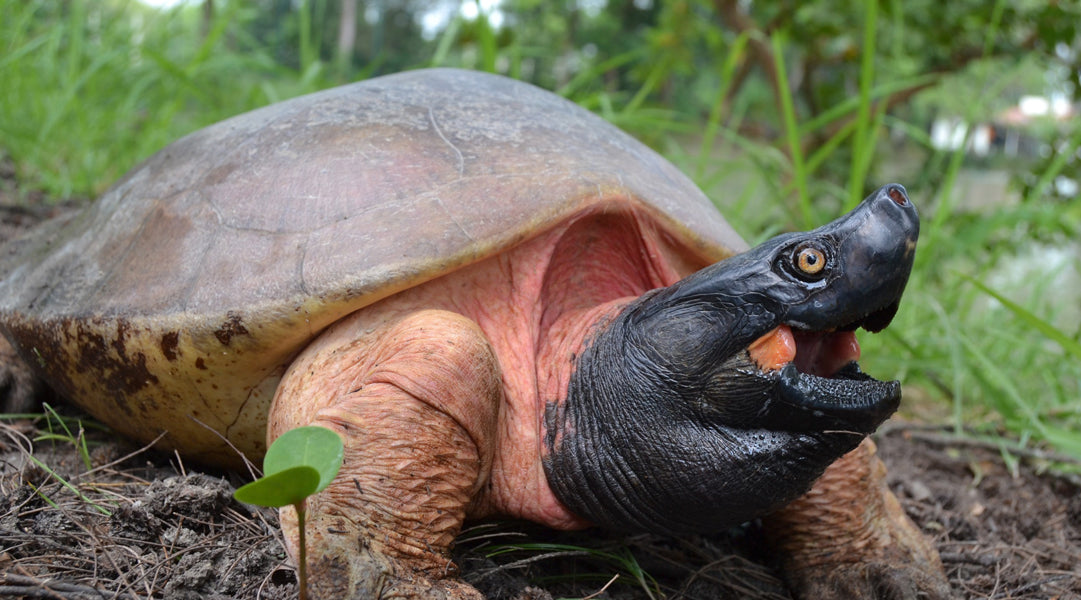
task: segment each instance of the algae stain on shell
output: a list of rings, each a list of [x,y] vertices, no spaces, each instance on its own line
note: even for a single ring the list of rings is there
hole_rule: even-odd
[[[179,333],[180,332],[174,331],[163,333],[161,341],[161,349],[164,357],[171,362],[175,362],[178,357]]]
[[[230,310],[227,314],[227,318],[218,329],[214,331],[214,335],[224,346],[229,346],[235,336],[245,336],[249,335],[249,331],[245,326],[242,318],[239,313]]]

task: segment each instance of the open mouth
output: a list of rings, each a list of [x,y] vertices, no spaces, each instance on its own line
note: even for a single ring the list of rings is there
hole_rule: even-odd
[[[826,331],[808,331],[781,325],[749,345],[748,352],[758,369],[775,380],[772,396],[762,414],[771,424],[789,430],[839,430],[869,434],[898,408],[900,398],[900,384],[895,381],[879,381],[865,374],[859,368],[860,349],[854,330],[861,326],[871,331],[879,331],[887,325],[896,311],[896,305],[891,305],[856,322]]]

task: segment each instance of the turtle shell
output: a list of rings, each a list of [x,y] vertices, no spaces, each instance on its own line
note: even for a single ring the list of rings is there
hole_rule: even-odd
[[[0,251],[0,327],[20,352],[58,391],[125,435],[148,441],[167,429],[164,444],[219,463],[227,440],[251,457],[264,449],[266,414],[278,380],[292,357],[329,324],[359,308],[505,250],[600,202],[635,202],[693,254],[711,262],[746,247],[707,198],[682,173],[650,149],[577,105],[533,86],[490,74],[443,69],[406,72],[319,92],[240,115],[181,138],[136,167],[86,210],[15,241]]]

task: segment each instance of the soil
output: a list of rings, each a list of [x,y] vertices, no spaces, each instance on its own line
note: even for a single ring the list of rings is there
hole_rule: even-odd
[[[57,417],[0,421],[0,598],[119,598],[296,598],[296,578],[283,549],[275,511],[242,505],[230,497],[235,487],[250,479],[250,474],[205,471],[181,458],[131,446],[102,430],[83,431],[79,421]],[[956,594],[963,598],[1028,599],[1081,599],[1081,486],[1076,478],[1048,470],[1049,458],[1037,452],[1011,456],[990,445],[932,427],[891,420],[875,437],[890,471],[890,484],[910,516],[936,543]],[[492,598],[742,598],[757,600],[792,598],[752,523],[718,536],[667,537],[647,535],[616,538],[597,531],[560,534],[518,521],[471,524],[459,538],[455,558],[465,578]],[[0,208],[0,242],[53,211]]]
[[[0,426],[0,598],[296,598],[296,578],[283,549],[275,511],[238,504],[230,494],[248,478],[246,474],[199,471],[177,457],[131,447],[99,431],[86,434],[91,450],[84,453],[76,425],[68,436],[54,418],[51,429],[65,440],[30,442],[49,433],[47,421],[13,420]],[[1081,597],[1081,486],[1064,476],[1039,472],[1045,461],[1027,459],[1007,465],[999,450],[928,428],[890,421],[877,438],[893,487],[909,515],[935,540],[954,589],[961,598],[1036,599]],[[759,545],[757,526],[752,523],[723,535],[674,538],[650,535],[615,537],[600,532],[556,533],[520,521],[471,524],[459,538],[456,559],[467,579],[491,598],[556,598],[787,599],[792,598],[767,552]]]

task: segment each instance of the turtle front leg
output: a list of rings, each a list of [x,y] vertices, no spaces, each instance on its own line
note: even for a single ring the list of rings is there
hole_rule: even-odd
[[[884,465],[876,455],[874,442],[867,440],[830,466],[809,492],[763,520],[767,535],[774,546],[781,553],[784,572],[798,598],[832,600],[853,598],[896,599],[945,599],[953,597],[936,550],[904,512],[898,501],[886,485]]]
[[[448,557],[449,548],[458,533],[470,503],[487,480],[491,468],[496,417],[502,394],[500,369],[486,338],[475,323],[457,314],[441,311],[425,311],[387,320],[374,331],[366,331],[357,317],[328,330],[294,362],[280,385],[270,414],[269,437],[308,423],[327,427],[341,434],[345,447],[344,464],[333,484],[307,501],[309,590],[314,598],[480,598],[479,593],[456,577],[456,568]],[[282,524],[286,539],[295,551],[297,532],[295,512],[290,508],[282,510]]]

